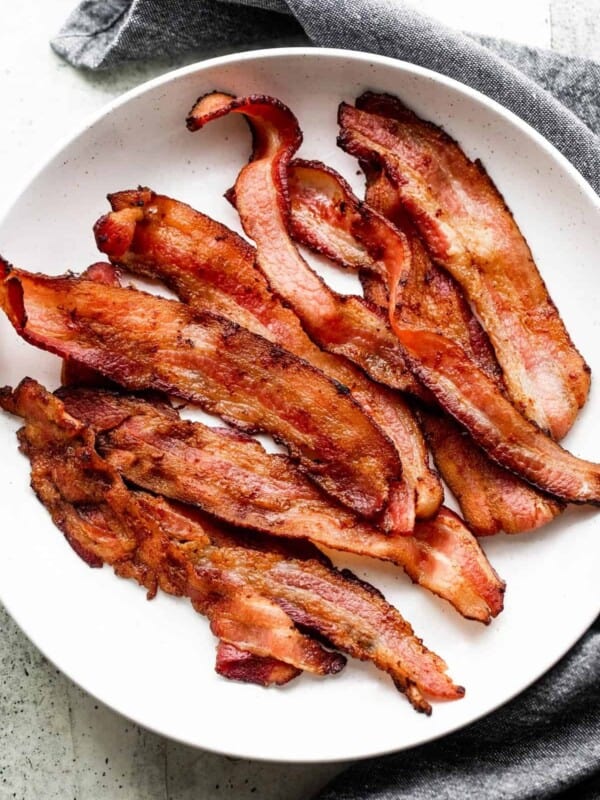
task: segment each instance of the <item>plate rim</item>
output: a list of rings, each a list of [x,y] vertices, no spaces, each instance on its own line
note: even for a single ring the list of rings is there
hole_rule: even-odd
[[[334,48],[307,46],[290,46],[241,51],[209,58],[163,73],[132,88],[104,104],[92,114],[88,114],[76,128],[62,137],[40,157],[18,185],[17,189],[0,209],[0,227],[44,170],[81,136],[96,124],[116,110],[148,92],[184,77],[223,65],[290,57],[333,59],[341,58],[383,66],[418,76],[450,88],[491,109],[530,138],[538,148],[546,152],[600,213],[600,197],[570,161],[538,131],[499,102],[462,82],[430,69],[406,61],[368,52]],[[445,731],[431,735],[425,735],[410,744],[396,746],[356,755],[312,758],[299,757],[294,759],[262,755],[246,750],[226,750],[195,742],[171,733],[167,734],[153,725],[128,715],[104,699],[99,697],[54,660],[25,629],[19,618],[2,596],[0,586],[0,601],[21,632],[42,654],[45,658],[65,675],[70,681],[118,715],[153,733],[176,742],[212,753],[270,763],[296,763],[300,764],[348,762],[377,757],[418,747],[443,738],[481,720],[501,708],[524,692],[556,666],[589,629],[600,612],[600,608],[593,613],[582,628],[569,638],[569,644],[557,654],[554,660],[527,680],[525,684],[498,703],[467,720],[451,724]]]
[[[366,51],[302,45],[249,50],[217,56],[202,60],[171,70],[141,83],[105,103],[98,109],[86,115],[75,130],[58,137],[57,141],[36,160],[19,183],[15,193],[0,208],[0,225],[4,223],[6,217],[41,171],[77,138],[108,114],[148,91],[199,70],[233,62],[292,56],[321,56],[325,58],[345,57],[357,61],[369,61],[388,66],[403,69],[455,89],[490,107],[534,139],[543,149],[560,162],[579,187],[600,210],[600,197],[576,168],[560,150],[531,125],[501,103],[467,84],[444,74],[408,61]]]

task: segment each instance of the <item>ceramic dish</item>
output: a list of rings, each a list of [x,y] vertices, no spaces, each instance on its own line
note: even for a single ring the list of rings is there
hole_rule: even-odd
[[[600,519],[591,508],[572,508],[541,532],[515,537],[498,536],[483,542],[487,554],[507,584],[505,612],[488,627],[463,620],[450,606],[411,584],[399,569],[351,558],[335,558],[381,588],[430,647],[447,659],[451,675],[468,689],[463,701],[435,705],[432,718],[420,717],[375,668],[353,661],[338,677],[321,680],[303,676],[283,689],[266,689],[229,682],[214,673],[215,641],[205,620],[185,601],[162,595],[149,604],[138,585],[115,577],[110,569],[91,570],[75,555],[29,488],[29,464],[16,450],[17,419],[0,416],[0,504],[5,513],[0,540],[0,598],[28,637],[66,674],[104,703],[148,728],[188,744],[238,756],[287,761],[323,761],[363,757],[406,748],[446,734],[493,710],[529,685],[561,657],[595,618],[600,606]],[[597,256],[600,251],[599,199],[563,157],[529,127],[489,99],[449,79],[406,63],[366,54],[312,49],[286,49],[247,53],[203,62],[156,79],[115,101],[73,137],[35,176],[0,225],[0,251],[17,266],[54,273],[81,269],[98,258],[90,229],[95,219],[107,210],[106,193],[143,184],[187,202],[238,230],[237,216],[222,196],[249,155],[249,133],[241,118],[226,118],[193,135],[185,130],[184,118],[197,96],[216,88],[239,94],[258,92],[278,96],[296,112],[306,138],[300,155],[323,160],[341,171],[360,192],[361,183],[355,162],[335,147],[337,103],[352,100],[366,88],[396,93],[420,114],[445,127],[473,157],[480,157],[503,193],[529,241],[541,271],[575,341],[595,371],[600,370]],[[28,374],[53,388],[58,384],[59,360],[22,343],[2,317],[0,321],[0,384],[15,383]],[[599,397],[595,389],[565,445],[579,456],[600,459]],[[318,264],[338,289],[355,290],[354,280]]]

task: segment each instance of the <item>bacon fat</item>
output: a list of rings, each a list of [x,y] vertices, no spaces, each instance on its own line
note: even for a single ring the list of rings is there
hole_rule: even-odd
[[[132,289],[100,284],[73,276],[53,277],[31,274],[4,266],[8,276],[0,288],[0,301],[17,332],[30,343],[95,370],[129,389],[153,388],[189,400],[246,430],[269,432],[286,446],[304,471],[330,493],[361,514],[372,517],[394,502],[395,481],[401,474],[401,464],[394,447],[348,394],[347,388],[335,382],[291,353],[221,316]]]
[[[308,539],[318,545],[390,561],[404,568],[412,580],[449,601],[466,617],[487,622],[502,610],[504,585],[493,570],[476,540],[460,520],[443,508],[431,522],[419,521],[412,536],[386,535],[328,498],[296,471],[285,456],[267,454],[259,443],[239,433],[182,420],[172,408],[164,404],[102,391],[62,389],[59,394],[69,413],[92,427],[97,433],[99,451],[128,481],[140,487],[176,500],[195,505],[226,522],[281,537]]]
[[[500,364],[510,397],[523,414],[558,440],[568,432],[589,391],[589,369],[574,346],[540,276],[529,248],[502,197],[479,161],[471,162],[456,142],[436,126],[419,118],[396,98],[367,92],[358,99],[356,108],[343,103],[339,110],[340,134],[338,142],[343,149],[363,160],[381,165],[398,191],[402,204],[418,228],[433,257],[449,270],[463,288],[489,336]]]
[[[62,402],[28,378],[13,392],[6,388],[0,395],[1,407],[25,417],[26,423],[19,436],[22,448],[32,461],[32,484],[39,497],[71,541],[80,542],[101,562],[111,563],[118,575],[135,578],[153,594],[158,586],[169,593],[189,596],[197,610],[210,617],[212,630],[221,640],[258,655],[276,658],[298,668],[322,674],[335,672],[343,665],[339,655],[324,650],[315,640],[299,632],[291,621],[308,626],[340,648],[387,671],[417,709],[429,713],[431,708],[425,696],[448,699],[460,698],[465,692],[447,677],[445,663],[416,638],[408,622],[375,590],[353,576],[346,576],[316,560],[287,559],[278,552],[231,545],[234,531],[225,531],[223,540],[217,526],[156,497],[128,490],[116,472],[96,453],[92,430],[66,412]]]

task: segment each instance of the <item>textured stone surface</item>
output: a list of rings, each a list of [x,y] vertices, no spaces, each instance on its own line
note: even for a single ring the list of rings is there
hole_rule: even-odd
[[[229,758],[168,742],[166,764],[168,795],[169,800],[220,800],[232,798],[239,800],[306,800],[341,769],[338,764],[320,765],[269,764]]]
[[[552,48],[563,53],[585,57],[600,61],[600,0],[551,0],[551,42]]]
[[[0,609],[0,731],[0,798],[42,798],[54,800],[76,796],[76,777],[78,765],[76,760],[70,722],[69,681],[41,655],[37,649],[26,639],[4,610]]]

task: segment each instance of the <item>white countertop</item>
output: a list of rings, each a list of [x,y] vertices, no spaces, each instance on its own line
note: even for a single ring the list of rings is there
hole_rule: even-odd
[[[214,800],[225,797],[235,800],[297,800],[307,798],[340,769],[342,765],[276,765],[233,759],[182,746],[139,728],[96,702],[50,665],[0,609],[0,797],[27,800],[113,800]],[[61,61],[49,48],[48,42],[72,8],[75,0],[19,0],[0,3],[0,96],[5,110],[0,135],[0,212],[8,207],[35,166],[90,114],[122,92],[158,74],[196,59],[189,57],[168,63],[129,66],[117,75],[80,73]],[[461,29],[600,60],[600,0],[505,0],[500,4],[483,3],[479,0],[418,0],[419,9]],[[11,526],[9,515],[3,529]]]

